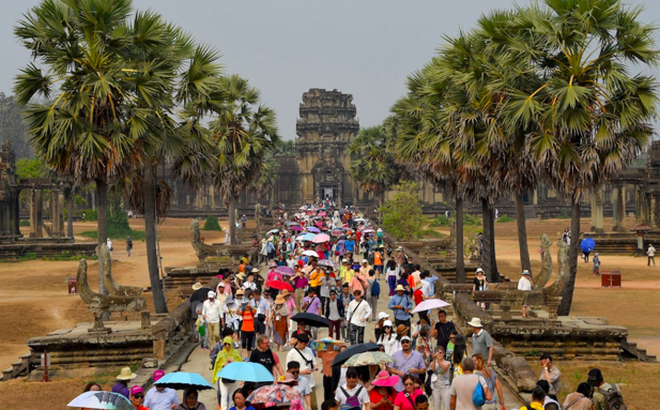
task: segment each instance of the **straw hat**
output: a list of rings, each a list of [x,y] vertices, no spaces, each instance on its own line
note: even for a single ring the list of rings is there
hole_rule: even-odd
[[[399,324],[396,329],[396,333],[400,335],[408,334],[407,333],[410,327],[408,327],[403,324]]]
[[[387,370],[381,370],[378,374],[372,383],[374,386],[385,387],[393,387],[398,383],[399,377],[395,375],[390,375]]]
[[[130,367],[125,367],[121,369],[120,374],[115,378],[118,380],[131,380],[137,377],[137,375],[131,371]]]
[[[286,289],[285,289],[281,291],[280,295],[282,295],[282,297],[289,296],[290,294],[290,292]]]
[[[403,287],[404,286],[399,284],[395,289],[395,291],[404,291],[405,293],[405,288]]]
[[[284,297],[280,294],[278,294],[275,300],[275,304],[281,304],[285,303]]]
[[[251,271],[251,273],[258,273],[259,271],[259,269],[255,268],[254,267]]]
[[[240,280],[244,280],[246,275],[244,274],[246,273],[241,272],[235,276]]]
[[[236,291],[236,295],[244,295],[245,293],[243,289],[239,289]]]
[[[202,284],[200,282],[196,282],[192,287],[193,290],[198,290],[202,288]]]
[[[481,319],[476,317],[473,317],[471,321],[467,323],[468,325],[473,327],[482,328],[483,326],[481,322]]]

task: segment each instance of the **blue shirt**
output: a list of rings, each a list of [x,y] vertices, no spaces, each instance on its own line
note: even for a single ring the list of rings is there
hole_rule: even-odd
[[[432,297],[435,295],[434,284],[434,282],[438,280],[438,277],[432,275],[427,277],[424,280],[428,282],[429,282],[430,286],[429,293],[430,294],[426,296]]]
[[[143,406],[151,410],[170,410],[172,403],[177,405],[180,403],[175,390],[168,388],[166,388],[160,393],[154,385],[146,394]]]
[[[255,410],[254,407],[250,406],[248,406],[243,410]],[[236,407],[232,407],[228,410],[237,410],[237,408]]]
[[[410,314],[405,312],[405,308],[412,309],[412,302],[409,296],[404,293],[401,297],[397,294],[391,297],[388,306],[388,308],[393,310],[395,319],[404,321],[410,319]],[[395,305],[400,305],[404,307],[404,309],[393,309],[393,306],[397,306]]]

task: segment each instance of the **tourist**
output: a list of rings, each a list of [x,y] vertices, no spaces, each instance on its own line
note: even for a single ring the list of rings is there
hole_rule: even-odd
[[[455,326],[452,321],[447,321],[447,315],[446,311],[442,309],[438,311],[438,320],[435,324],[434,328],[433,335],[437,342],[437,346],[442,346],[445,351],[450,339],[449,339],[452,331],[455,331]]]
[[[362,293],[358,288],[352,292],[355,299],[349,303],[346,313],[346,319],[349,324],[349,337],[351,345],[360,344],[364,343],[364,333],[367,321],[371,315],[372,309],[366,301],[362,300]]]
[[[373,267],[377,274],[377,279],[380,280],[384,269],[384,257],[383,252],[384,246],[381,244],[376,247],[376,249],[373,254]]]
[[[322,361],[323,386],[324,388],[324,400],[331,400],[334,396],[334,392],[337,388],[339,378],[341,372],[339,366],[331,366],[334,359],[339,353],[340,346],[345,346],[345,343],[336,344],[326,343],[325,348],[318,351],[317,354]]]
[[[487,360],[486,364],[489,368],[492,362],[493,352],[493,342],[489,333],[484,329],[480,318],[475,317],[467,324],[472,327],[473,334],[472,335],[472,344],[473,354],[481,353]]]
[[[248,361],[252,363],[258,363],[262,365],[276,378],[276,370],[283,375],[284,373],[281,367],[278,369],[279,365],[276,360],[275,355],[271,350],[268,336],[264,335],[258,335],[256,343],[256,349],[252,351]]]
[[[394,362],[386,369],[391,373],[397,375],[402,378],[408,374],[420,375],[426,372],[426,366],[422,356],[419,352],[412,350],[412,339],[408,336],[403,336],[400,341],[401,346],[401,350],[395,351],[392,355]],[[398,391],[403,391],[404,385],[400,379],[395,388]]]
[[[408,295],[404,293],[406,288],[399,284],[395,289],[396,294],[390,298],[388,305],[389,309],[393,310],[394,319],[397,326],[402,324],[410,329],[410,313],[409,313],[413,306],[412,301]]]
[[[543,389],[537,386],[533,389],[530,404],[525,409],[532,410],[545,410],[543,405],[546,394]]]
[[[350,302],[354,300],[354,296],[349,292],[349,287],[347,283],[344,283],[341,288],[342,292],[339,296],[341,302],[344,306],[344,312],[346,312],[350,303]],[[342,322],[341,329],[342,340],[348,342],[349,338],[348,321],[344,319]]]
[[[476,271],[476,276],[473,282],[472,292],[474,296],[476,291],[485,291],[489,289],[489,283],[485,277],[483,269],[479,268]],[[483,310],[487,309],[485,303],[478,303]]]
[[[255,282],[255,275],[257,274],[254,270],[259,271],[259,270],[255,268],[254,267],[252,271],[247,274],[247,280],[243,283],[241,287],[245,291],[251,290],[254,291],[258,290],[257,284]]]
[[[498,408],[494,393],[497,393],[501,410],[507,410],[504,401],[504,397],[501,385],[496,373],[492,370],[485,366],[485,357],[479,352],[471,357],[475,363],[475,374],[479,374],[483,376],[486,381],[486,385],[488,386],[488,390],[492,393],[492,398],[485,403],[482,407],[482,410],[497,410]]]
[[[455,329],[450,332],[449,340],[447,344],[447,346],[445,350],[447,360],[452,361],[453,357],[453,352],[455,347],[455,343],[456,335],[458,334],[456,330]]]
[[[256,334],[266,334],[266,329],[267,317],[270,312],[270,308],[269,304],[267,300],[261,296],[261,291],[257,289],[257,290],[252,293],[254,297],[251,301],[251,305],[256,309],[255,312],[254,323]]]
[[[368,274],[368,271],[364,273],[362,269],[361,269],[356,272],[352,278],[349,283],[349,289],[352,294],[358,289],[362,295],[366,295],[366,291],[368,287],[366,274]]]
[[[319,295],[321,300],[322,308],[322,314],[327,316],[327,312],[325,310],[325,306],[330,296],[330,291],[335,288],[335,282],[331,276],[332,270],[329,266],[324,270],[324,274],[319,280]]]
[[[467,357],[462,360],[461,366],[463,370],[463,374],[454,378],[451,385],[450,392],[451,396],[450,401],[450,408],[460,410],[476,410],[480,409],[473,404],[473,394],[478,383],[482,385],[485,400],[488,401],[492,399],[492,394],[488,389],[485,379],[481,376],[473,373],[475,369],[475,362],[470,358]]]
[[[375,340],[378,340],[380,337],[384,332],[383,327],[383,323],[387,320],[389,320],[389,314],[385,312],[381,311],[380,313],[379,311],[377,318],[378,320],[374,326],[374,330]],[[374,306],[373,305],[374,311],[376,306]]]
[[[294,289],[294,300],[297,312],[302,312],[301,308],[302,302],[304,296],[305,290],[308,286],[309,283],[303,272],[297,264],[295,268],[296,273],[292,281]]]
[[[422,303],[425,299],[422,289],[422,285],[420,280],[420,283],[416,285],[415,289],[413,293],[413,297],[414,305],[417,306]],[[425,320],[427,324],[428,323],[430,322],[426,311],[419,311],[418,314],[419,318]]]
[[[413,289],[417,288],[417,286],[421,285],[421,265],[417,264],[414,264],[413,268],[413,272],[409,275],[413,278],[414,282],[415,283],[411,284],[411,288]]]
[[[453,379],[459,376],[464,374],[462,365],[463,359],[467,358],[467,351],[466,340],[465,336],[461,334],[457,334],[455,337],[453,349],[452,354],[452,363]]]
[[[113,244],[110,238],[107,238],[106,242],[107,248],[108,246],[108,251],[111,252],[115,249],[113,249]]]
[[[335,393],[335,400],[339,402],[340,408],[345,409],[352,409],[369,410],[370,401],[369,394],[366,388],[358,383],[358,373],[356,368],[349,368],[346,373],[346,383],[338,388]]]
[[[297,361],[300,365],[300,375],[306,379],[307,379],[312,390],[311,397],[311,410],[317,410],[317,405],[315,389],[316,384],[314,378],[313,372],[317,370],[315,362],[315,358],[311,349],[307,346],[309,342],[309,337],[303,333],[296,336],[297,340],[296,346],[288,352],[286,359],[287,369],[290,362]]]
[[[656,265],[655,262],[654,256],[656,252],[656,250],[651,243],[650,245],[649,243],[648,249],[646,253],[648,258],[647,262],[647,266],[651,266],[650,265],[652,261],[654,266]]]
[[[376,321],[376,310],[379,297],[380,293],[380,285],[375,275],[375,271],[372,269],[369,270],[369,275],[367,279],[367,288],[365,296],[368,302],[372,309],[372,320]]]
[[[545,394],[543,405],[544,410],[561,410],[561,407],[557,399],[557,395],[549,394],[550,388],[550,384],[545,380],[538,380],[535,386],[542,388]]]
[[[378,372],[378,374],[372,383],[373,387],[374,386],[369,395],[370,401],[370,410],[394,410],[394,403],[397,393],[393,388],[398,382],[398,376],[392,375],[385,370]]]
[[[398,277],[399,273],[399,269],[395,260],[391,258],[387,263],[385,269],[386,276],[389,289],[389,297],[393,296],[395,293],[396,283],[399,278]]]
[[[430,371],[429,367],[433,360],[433,352],[431,336],[431,331],[432,329],[430,325],[424,324],[421,328],[414,342],[415,350],[419,352],[422,356],[424,360],[426,368]],[[420,373],[420,379],[422,383],[425,383],[427,375],[426,373]]]
[[[418,396],[423,395],[423,392],[419,389],[415,388],[416,381],[414,376],[410,374],[405,374],[402,378],[403,389],[399,391],[395,398],[394,403],[394,410],[416,410],[415,401]]]
[[[594,368],[589,371],[588,376],[587,383],[594,388],[593,394],[594,410],[605,410],[605,393],[610,397],[609,403],[614,405],[614,402],[623,404],[623,400],[620,394],[620,390],[616,384],[612,384],[605,382],[600,369]]]
[[[312,391],[308,381],[304,378],[300,376],[300,365],[297,361],[288,362],[287,369],[287,373],[283,377],[283,379],[280,383],[288,385],[297,391],[304,400],[304,409],[311,409],[311,393]],[[295,400],[292,404],[296,405]],[[302,403],[300,403],[301,407]]]
[[[102,391],[102,389],[100,385],[98,383],[94,382],[89,382],[85,387],[83,391],[83,392],[94,391]]]
[[[337,293],[335,289],[331,289],[329,294],[330,296],[324,306],[325,317],[327,318],[330,324],[328,336],[332,337],[334,331],[335,339],[340,340],[340,333],[342,320],[345,316],[344,304],[337,298]]]
[[[533,280],[529,271],[526,269],[522,271],[522,275],[518,282],[517,289],[523,291],[532,291]],[[525,301],[522,307],[522,317],[527,319],[528,315],[528,306],[526,302],[526,297]]]
[[[342,283],[348,284],[351,280],[354,274],[354,273],[349,264],[349,260],[345,258],[344,258],[340,267],[340,276],[342,280]]]
[[[193,387],[188,387],[184,390],[183,397],[183,401],[180,405],[174,409],[176,410],[206,410],[205,405],[201,402],[198,401],[198,390]]]
[[[550,385],[550,390],[546,393],[553,395],[557,395],[559,391],[561,384],[561,372],[553,362],[551,355],[547,353],[543,353],[540,359],[540,363],[542,367],[541,373],[538,380],[546,380]]]
[[[594,403],[591,399],[592,392],[592,388],[589,384],[585,382],[581,382],[577,387],[576,392],[569,394],[566,398],[563,404],[563,409],[580,410],[594,410]]]
[[[583,254],[582,258],[583,258],[585,263],[588,263],[589,259],[589,255],[592,249],[590,247],[586,247],[586,249],[583,249]],[[581,243],[580,245],[582,245]]]
[[[446,360],[445,350],[442,346],[438,346],[433,356],[433,359],[429,367],[431,374],[432,399],[434,404],[434,410],[450,410],[450,402],[451,368],[451,363]]]
[[[138,385],[133,385],[130,390],[130,399],[131,403],[135,408],[137,410],[150,410],[143,406],[145,397],[144,391],[142,387]]]
[[[228,364],[234,362],[242,362],[242,358],[239,352],[233,347],[232,338],[226,336],[223,340],[223,349],[218,354],[215,361],[213,369],[212,383],[217,384],[217,394],[219,406],[221,409],[225,409],[229,408],[229,398],[232,397],[233,393],[238,386],[235,380],[220,378],[218,376],[219,372]]]
[[[288,339],[288,329],[289,315],[290,313],[284,297],[280,293],[275,300],[272,315],[273,340],[278,347],[280,352]]]
[[[233,393],[232,398],[234,405],[233,407],[229,408],[229,410],[256,410],[251,406],[246,406],[247,402],[247,397],[250,395],[243,389],[238,389]],[[219,407],[224,410],[228,407]]]
[[[131,371],[130,367],[125,367],[121,369],[120,374],[116,378],[117,382],[112,388],[112,392],[121,394],[127,398],[130,398],[130,391],[128,387],[128,382],[133,379],[137,377],[137,375]]]
[[[129,236],[127,236],[125,241],[125,245],[128,258],[129,257],[131,256],[131,251],[133,247],[133,243],[131,237]]]
[[[319,315],[322,315],[322,308],[321,301],[316,295],[316,288],[310,287],[308,291],[308,296],[304,298],[301,308],[303,312],[311,313]]]
[[[287,289],[283,289],[280,293],[284,299],[289,312],[288,318],[289,322],[289,329],[293,329],[292,321],[291,323],[290,319],[296,312],[296,305],[293,297],[291,297],[291,293]]]
[[[208,340],[209,346],[214,345],[220,340],[220,325],[224,328],[223,317],[223,305],[215,298],[216,294],[213,290],[207,292],[208,299],[203,303],[202,316],[203,321],[206,323],[206,329],[208,336]]]
[[[384,331],[376,341],[377,344],[384,346],[384,352],[389,355],[391,355],[398,349],[399,343],[397,336],[393,331],[393,325],[390,320],[386,320],[383,324],[383,329]]]
[[[322,410],[339,410],[339,406],[337,402],[334,398],[334,397],[330,400],[325,400],[322,404]]]
[[[144,407],[145,407],[151,410],[171,410],[176,408],[180,403],[175,389],[155,385],[145,394]],[[161,379],[165,374],[164,371],[159,369],[154,372],[153,377],[154,383]]]
[[[427,395],[421,394],[415,398],[415,409],[418,410],[428,410],[429,408],[429,404]]]
[[[592,260],[593,264],[593,275],[595,276],[599,276],[599,270],[601,262],[599,258],[598,254],[596,251]]]
[[[241,331],[241,345],[243,353],[243,357],[247,358],[252,350],[255,336],[255,318],[257,310],[253,305],[252,301],[254,297],[252,293],[248,293],[248,301],[244,301],[240,307],[239,306],[238,315],[242,318]]]

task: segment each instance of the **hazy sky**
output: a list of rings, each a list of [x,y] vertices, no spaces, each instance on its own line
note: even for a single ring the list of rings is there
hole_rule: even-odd
[[[377,125],[388,115],[390,106],[405,93],[406,76],[430,60],[438,46],[443,43],[442,35],[456,35],[460,29],[469,30],[481,14],[496,8],[511,8],[515,2],[508,0],[352,0],[233,0],[133,0],[136,9],[153,9],[194,35],[198,40],[216,47],[223,55],[221,60],[227,73],[238,73],[262,91],[262,101],[276,110],[282,137],[293,140],[301,94],[311,88],[335,89],[353,95],[361,127]],[[3,59],[0,69],[0,92],[11,94],[15,74],[29,61],[29,53],[19,45],[13,34],[13,26],[30,7],[39,4],[37,0],[0,0],[0,43]],[[634,4],[646,4],[643,21],[657,23],[660,19],[660,0],[630,1]],[[521,0],[517,4],[526,5],[529,1]]]

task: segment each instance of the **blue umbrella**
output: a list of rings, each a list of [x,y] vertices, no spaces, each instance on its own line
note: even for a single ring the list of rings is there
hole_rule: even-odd
[[[117,393],[101,391],[89,391],[83,393],[72,400],[67,406],[70,407],[94,409],[119,410],[134,410],[134,407],[130,401],[124,396]]]
[[[592,238],[588,237],[581,241],[580,247],[583,252],[589,252],[595,249],[595,242]]]
[[[225,366],[218,375],[219,377],[234,380],[252,382],[274,382],[273,374],[266,369],[262,364],[249,362],[232,362]]]
[[[196,373],[182,372],[174,372],[165,375],[153,384],[157,386],[168,387],[177,390],[182,390],[188,387],[192,387],[198,390],[204,390],[215,389],[205,378]]]

